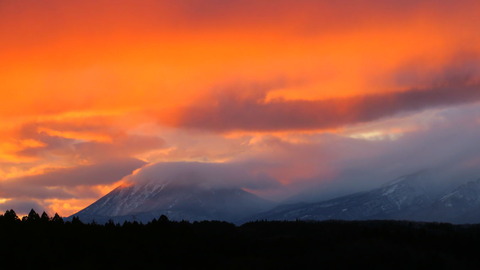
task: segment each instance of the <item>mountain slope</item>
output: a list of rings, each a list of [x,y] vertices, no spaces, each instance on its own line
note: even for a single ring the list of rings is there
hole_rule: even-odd
[[[435,190],[437,185],[431,182],[427,173],[418,173],[402,177],[383,186],[366,192],[358,193],[316,203],[303,203],[279,206],[269,211],[258,214],[249,219],[256,220],[326,220],[330,219],[355,220],[388,219],[423,221],[431,221],[457,223],[480,223],[480,179],[468,182],[446,192],[439,192]]]
[[[316,203],[303,203],[291,205],[280,206],[272,210],[253,217],[255,219],[292,220],[298,219],[305,220],[315,220],[338,219],[351,220],[374,219],[397,219],[406,216],[413,217],[410,219],[417,219],[417,213],[426,206],[434,202],[429,195],[422,179],[423,175],[419,173],[402,177],[379,188],[370,191],[353,194],[330,200]]]
[[[429,210],[430,214],[431,220],[439,220],[457,223],[480,223],[480,179],[474,181],[470,181],[460,186],[440,197],[432,206]]]
[[[234,222],[244,217],[269,209],[272,203],[244,190],[237,188],[213,188],[200,185],[170,183],[148,183],[126,186],[120,186],[91,205],[72,216],[77,216],[83,221],[89,222],[94,220],[98,222],[105,222],[111,219],[118,222],[125,220],[147,222],[162,215],[166,215],[173,220],[187,220],[191,221],[204,220],[222,220]]]

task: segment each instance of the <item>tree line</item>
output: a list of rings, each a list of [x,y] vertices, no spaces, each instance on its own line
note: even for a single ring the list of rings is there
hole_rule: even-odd
[[[444,223],[430,223],[382,220],[370,221],[259,221],[246,223],[239,226],[224,221],[204,221],[200,222],[172,221],[163,215],[145,224],[134,222],[115,223],[111,221],[105,224],[85,223],[76,218],[66,221],[57,214],[50,218],[46,213],[38,214],[34,211],[20,219],[12,209],[0,216],[0,261],[18,263],[21,269],[45,267],[49,269],[144,269],[148,268],[161,269],[345,269],[364,267],[371,269],[478,269],[480,265],[478,250],[480,243],[480,225],[455,225]]]
[[[48,217],[50,216],[44,211],[40,216],[33,208],[28,215],[24,216],[20,219],[16,213],[13,209],[11,209],[6,211],[3,215],[0,215],[0,223],[9,223],[13,224],[21,222],[26,223],[50,223],[63,224],[64,221],[63,218],[58,215],[56,212],[52,218]]]

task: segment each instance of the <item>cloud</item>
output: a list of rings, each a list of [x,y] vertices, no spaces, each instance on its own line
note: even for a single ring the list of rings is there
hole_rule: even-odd
[[[253,131],[267,131],[325,129],[333,129],[354,124],[363,123],[397,115],[401,113],[410,113],[432,108],[463,104],[480,100],[480,84],[459,84],[457,85],[447,85],[426,89],[413,89],[399,92],[329,99],[325,100],[275,100],[267,102],[257,97],[239,98],[230,93],[216,98],[214,105],[209,101],[209,106],[193,105],[185,110],[181,115],[178,125],[183,127],[210,130],[221,132],[242,130]]]
[[[480,177],[480,147],[477,142],[480,135],[480,106],[476,104],[467,104],[462,106],[435,109],[412,115],[378,120],[364,126],[360,125],[351,130],[339,133],[317,132],[310,133],[260,134],[231,139],[235,142],[242,144],[242,151],[237,152],[225,163],[173,162],[161,162],[145,166],[132,175],[126,177],[125,181],[138,182],[175,182],[192,185],[205,185],[211,187],[234,187],[252,189],[258,194],[274,200],[281,200],[296,194],[301,194],[294,200],[320,200],[377,187],[400,176],[428,169],[433,182],[432,189],[441,188],[447,184],[458,184]],[[381,132],[401,132],[398,137],[386,136],[368,140],[354,134],[373,131],[371,129]],[[411,128],[399,131],[395,130],[406,125]]]
[[[72,32],[78,35],[99,35],[109,33],[116,28],[123,28],[123,31],[132,34],[136,29],[142,33],[154,30],[159,31],[163,27],[175,28],[177,30],[214,28],[221,29],[239,26],[257,25],[275,27],[271,24],[291,25],[298,21],[302,22],[307,21],[317,27],[322,26],[330,28],[340,26],[345,27],[358,26],[359,23],[374,22],[378,20],[396,21],[410,17],[420,11],[431,10],[434,15],[441,16],[456,14],[466,9],[475,7],[476,1],[470,0],[428,2],[419,4],[416,0],[407,0],[400,2],[393,0],[387,0],[373,3],[369,0],[339,1],[283,0],[261,2],[253,0],[232,0],[228,1],[210,0],[198,0],[158,1],[144,0],[133,3],[129,1],[123,1],[112,6],[110,1],[96,1],[92,3],[80,1],[68,2],[57,0],[50,0],[40,3],[33,1],[27,1],[2,5],[1,14],[4,20],[15,21],[19,33],[31,32],[35,30],[40,33],[31,33],[37,40],[45,42],[59,35],[67,35]],[[44,28],[51,29],[48,36],[43,38],[39,35],[45,32]],[[32,22],[35,18],[39,26],[32,28]],[[12,35],[11,29],[4,29],[5,32]],[[103,25],[94,24],[102,19]],[[22,39],[8,42],[19,42],[25,40]],[[96,31],[91,31],[94,26]],[[338,17],[342,18],[340,23]],[[219,22],[223,24],[214,24]]]
[[[75,196],[61,187],[50,187],[42,186],[40,183],[36,185],[24,185],[20,183],[14,183],[7,181],[0,183],[1,192],[0,190],[0,196],[4,198],[14,199],[12,200],[34,198],[40,200],[54,198],[65,199],[74,197]]]
[[[54,169],[46,171],[41,174],[8,179],[0,182],[0,197],[7,198],[35,198],[39,199],[60,198],[64,199],[69,198],[75,198],[76,188],[80,186],[86,186],[107,185],[117,182],[134,171],[134,170],[143,166],[146,162],[131,158],[123,158],[100,163],[69,168]]]
[[[37,213],[41,214],[43,211],[47,211],[48,207],[42,204],[35,200],[11,200],[3,203],[0,203],[0,211],[4,212],[8,210],[13,209],[19,217],[20,216],[25,215],[29,213],[31,209],[34,209]]]
[[[156,136],[138,135],[127,135],[115,139],[114,143],[85,142],[75,144],[74,149],[75,154],[91,160],[107,160],[113,158],[129,157],[137,155],[147,151],[156,150],[165,147],[165,142],[163,139]]]
[[[265,174],[255,172],[250,169],[248,164],[236,163],[210,163],[188,162],[163,162],[149,165],[132,175],[127,177],[126,180],[135,183],[165,183],[193,185],[197,185],[214,188],[245,188],[255,190],[263,190],[278,187],[279,183],[274,179]]]
[[[165,147],[165,141],[155,134],[132,134],[129,129],[112,123],[112,121],[99,120],[95,117],[87,117],[87,118],[59,120],[54,122],[50,121],[37,121],[33,123],[26,123],[22,125],[16,139],[17,149],[10,154],[20,160],[21,159],[46,163],[54,163],[59,160],[68,165],[91,163],[99,163],[114,159],[119,159],[127,157],[133,157],[148,151],[157,150]],[[35,142],[28,144],[21,142]]]
[[[402,158],[424,164],[424,160],[438,160],[426,151],[419,154],[423,159],[413,159],[408,155],[393,151],[396,146],[406,150],[422,149],[422,144],[406,134],[396,142],[365,141],[344,137],[345,134],[304,134],[299,130],[322,133],[332,129],[352,129],[406,116],[422,116],[427,109],[450,108],[478,100],[478,59],[470,56],[442,70],[451,56],[466,50],[480,52],[478,0],[447,1],[348,0],[332,1],[292,0],[263,1],[251,0],[167,0],[109,1],[26,0],[22,1],[0,1],[0,58],[4,64],[0,66],[3,104],[0,109],[0,193],[18,200],[36,196],[39,201],[49,198],[79,198],[74,207],[84,206],[91,199],[106,194],[108,188],[100,189],[96,185],[112,185],[120,174],[114,175],[111,171],[142,166],[136,161],[119,162],[132,157],[152,161],[210,161],[235,163],[232,168],[204,165],[217,174],[209,175],[203,167],[195,169],[195,173],[210,178],[244,174],[245,182],[234,180],[238,185],[267,190],[272,177],[286,185],[290,183],[332,181],[350,190],[374,183],[366,175],[376,179],[407,170],[406,166],[396,169]],[[271,82],[279,78],[306,83],[302,86],[280,82],[243,87],[238,85],[212,90],[211,86],[233,81],[254,81]],[[414,133],[423,138],[433,138],[444,150],[443,140],[450,138],[418,130]],[[144,126],[156,122],[175,130],[166,137],[162,128],[149,130]],[[398,66],[411,61],[416,64],[398,72]],[[58,200],[56,206],[72,211],[73,207],[63,207],[67,200]],[[462,145],[457,155],[462,156],[470,150]],[[171,167],[180,170],[189,166],[176,164]],[[448,131],[436,128],[440,135]],[[440,157],[449,153],[438,150]],[[431,75],[423,69],[434,69]],[[466,126],[457,126],[462,132]]]
[[[134,174],[129,175],[135,168],[142,167],[143,163],[134,160],[114,161],[94,165],[48,172],[43,175],[18,178],[10,185],[0,185],[0,190],[18,196],[15,200],[34,198],[83,198],[87,196],[95,199],[102,195],[87,188],[83,190],[78,188],[84,185],[110,184],[127,175],[124,180],[134,182],[145,182],[150,181],[162,183],[168,181],[222,188],[244,188],[252,190],[271,199],[281,199],[308,189],[309,194],[302,193],[300,199],[304,200],[313,199],[318,200],[372,188],[402,175],[425,169],[437,171],[438,181],[456,181],[460,182],[474,179],[480,177],[480,160],[478,156],[480,149],[477,142],[479,136],[480,110],[478,104],[438,109],[409,116],[379,120],[364,127],[360,126],[349,132],[369,132],[374,128],[388,130],[392,127],[401,127],[404,122],[421,128],[406,131],[396,140],[389,139],[367,140],[349,137],[349,133],[291,133],[277,135],[267,134],[248,136],[249,141],[233,139],[234,142],[243,144],[242,151],[236,153],[227,163],[167,162],[162,162],[145,166]],[[201,145],[201,138],[197,144]]]
[[[372,140],[349,137],[349,133],[312,133],[277,136],[265,135],[256,141],[252,149],[236,158],[243,161],[258,162],[259,170],[284,183],[278,195],[281,197],[301,193],[295,200],[321,200],[340,195],[367,190],[378,186],[403,175],[428,170],[432,179],[432,189],[441,188],[449,184],[455,185],[480,178],[480,145],[476,142],[480,136],[480,106],[475,104],[426,112],[400,119],[385,119],[377,122],[374,127],[378,130],[388,133],[391,127],[400,127],[406,123],[416,125],[416,129],[405,130],[400,136],[393,139],[389,136]],[[372,132],[372,126],[363,127],[365,131],[357,130],[357,132]]]

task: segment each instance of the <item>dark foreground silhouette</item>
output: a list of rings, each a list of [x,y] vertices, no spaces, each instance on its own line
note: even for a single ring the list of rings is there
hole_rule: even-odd
[[[21,220],[12,209],[0,217],[0,259],[3,266],[16,266],[10,269],[220,269],[330,269],[367,267],[364,269],[477,269],[480,264],[480,225],[454,225],[442,223],[423,223],[403,221],[373,221],[273,222],[259,221],[237,226],[227,222],[211,221],[189,223],[185,221],[174,222],[163,216],[147,224],[132,223],[116,224],[112,222],[103,225],[82,223],[77,217],[68,223],[56,214],[52,219],[46,214],[39,215],[33,211]]]

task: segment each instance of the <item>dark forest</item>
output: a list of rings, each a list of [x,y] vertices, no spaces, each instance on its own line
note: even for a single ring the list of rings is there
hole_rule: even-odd
[[[76,218],[68,222],[56,215],[52,218],[45,213],[40,215],[33,211],[20,220],[12,209],[0,216],[0,227],[2,238],[0,249],[0,258],[4,265],[16,265],[20,268],[75,269],[167,269],[333,269],[359,267],[370,269],[478,269],[480,262],[478,251],[480,244],[480,225],[455,225],[444,223],[423,223],[404,221],[335,221],[312,222],[300,221],[295,222],[263,221],[251,222],[238,226],[230,223],[218,221],[191,222],[185,221],[170,221],[165,215],[146,224],[134,222],[97,224],[93,223],[87,224]]]

